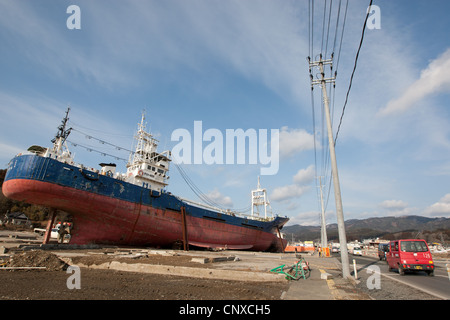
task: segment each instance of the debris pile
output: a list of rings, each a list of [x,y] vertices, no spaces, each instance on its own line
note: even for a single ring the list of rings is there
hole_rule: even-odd
[[[35,268],[40,268],[44,269],[48,271],[55,271],[64,270],[67,268],[67,264],[61,260],[54,254],[46,251],[37,250],[35,251],[26,251],[20,254],[14,254],[4,266],[4,267],[20,269]]]

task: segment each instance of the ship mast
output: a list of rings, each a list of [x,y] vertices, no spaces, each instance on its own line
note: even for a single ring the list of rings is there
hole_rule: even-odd
[[[260,207],[263,207],[264,211],[264,219],[267,219],[267,215],[268,211],[267,209],[269,206],[269,212],[272,217],[273,217],[273,213],[272,213],[269,200],[268,201],[267,191],[265,188],[261,188],[260,182],[260,178],[258,175],[258,183],[257,188],[256,190],[252,190],[252,203],[251,216],[255,217],[256,216],[260,217]]]
[[[150,159],[151,161],[152,153],[156,152],[158,140],[154,139],[151,133],[146,132],[145,116],[145,112],[142,113],[141,121],[138,125],[138,130],[137,134],[135,138],[137,142],[136,148],[134,154],[132,154],[132,161],[129,161],[132,163],[149,162]]]
[[[68,107],[65,116],[62,121],[61,125],[58,127],[58,131],[54,139],[51,140],[52,144],[53,142],[53,147],[52,151],[58,155],[61,153],[61,150],[64,144],[72,129],[73,128],[66,129],[66,126],[69,119],[68,115],[70,110],[70,107]]]

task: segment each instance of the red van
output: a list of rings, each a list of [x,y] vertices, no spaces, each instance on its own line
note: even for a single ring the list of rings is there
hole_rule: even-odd
[[[404,271],[425,271],[430,276],[434,276],[434,265],[432,257],[428,247],[425,241],[421,239],[406,239],[404,240],[400,240],[390,241],[389,246],[389,252],[386,253],[386,260],[389,266],[389,272],[397,268],[400,275],[404,275]]]

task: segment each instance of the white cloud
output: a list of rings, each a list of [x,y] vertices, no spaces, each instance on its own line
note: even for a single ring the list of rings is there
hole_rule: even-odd
[[[302,212],[295,215],[294,215],[290,218],[289,225],[294,225],[296,224],[304,226],[320,226],[321,213],[317,211],[309,211],[305,212]],[[327,225],[333,223],[337,223],[334,221],[336,216],[335,216],[334,212],[330,211],[326,211],[328,212],[325,212],[325,220]]]
[[[403,112],[412,107],[429,95],[441,92],[450,92],[450,49],[448,49],[436,59],[430,62],[427,68],[422,71],[420,77],[407,88],[401,96],[388,102],[385,108],[380,111],[380,115],[388,115]]]
[[[225,196],[222,194],[220,192],[216,187],[215,189],[206,194],[207,197],[216,203],[222,206],[231,207],[233,207],[233,203],[230,197],[229,196]]]
[[[297,153],[308,150],[314,150],[314,136],[303,129],[290,129],[286,126],[283,126],[280,131],[279,136],[279,150],[281,158],[286,157],[292,156]],[[320,144],[316,141],[316,147],[319,148]]]
[[[293,178],[293,181],[297,184],[307,184],[313,181],[315,176],[315,167],[314,165],[310,165],[308,168],[304,169],[300,169],[297,173]]]
[[[293,184],[293,185],[282,186],[282,187],[275,188],[270,197],[271,200],[276,201],[281,201],[293,198],[302,196],[305,192],[309,190],[311,188],[308,186],[301,186]]]
[[[307,169],[301,169],[295,174],[293,178],[294,184],[292,184],[275,188],[270,197],[271,200],[278,201],[289,200],[289,199],[301,197],[304,193],[308,191],[310,188],[309,184],[313,181],[315,172],[314,165],[310,165]]]
[[[446,216],[446,217],[450,216],[450,193],[448,193],[437,202],[430,206],[425,210],[425,213],[430,216]]]
[[[388,216],[401,216],[411,214],[417,209],[408,207],[408,203],[405,202],[401,200],[384,200],[380,205],[382,208],[386,210]]]
[[[408,205],[408,204],[401,200],[385,200],[379,205],[382,207],[388,210],[400,210],[405,209]]]

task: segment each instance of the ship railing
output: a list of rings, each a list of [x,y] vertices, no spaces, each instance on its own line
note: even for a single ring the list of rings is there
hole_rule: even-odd
[[[224,214],[232,216],[237,216],[244,217],[248,219],[260,221],[265,222],[270,221],[274,219],[274,217],[267,218],[256,216],[249,215],[241,213],[235,212],[229,209],[224,210],[207,204],[197,202],[192,200],[179,197],[177,197],[179,200],[194,206],[214,211],[221,214]]]
[[[202,203],[197,202],[192,200],[179,197],[177,197],[180,201],[185,202],[191,205],[202,208],[215,211],[215,212],[223,214],[227,214],[227,211],[219,208]]]
[[[245,217],[249,219],[256,220],[264,222],[271,221],[275,219],[275,217],[270,217],[264,218],[266,217],[261,217],[253,215],[249,215],[241,213],[239,213],[240,215]]]

